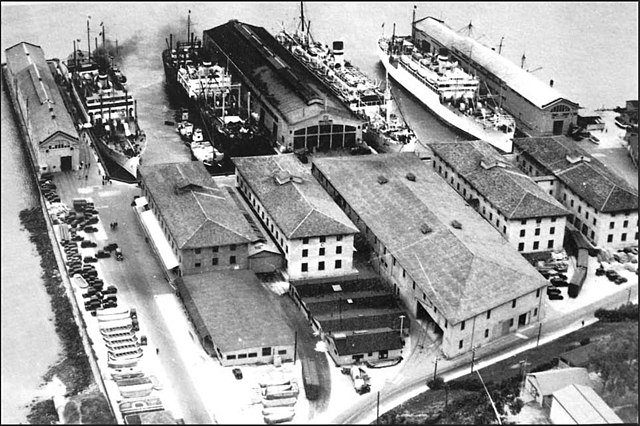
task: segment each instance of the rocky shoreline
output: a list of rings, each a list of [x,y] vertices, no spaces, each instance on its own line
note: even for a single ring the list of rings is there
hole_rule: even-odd
[[[22,226],[29,232],[30,241],[35,245],[41,260],[41,265],[43,272],[43,281],[48,294],[54,315],[54,325],[62,345],[62,352],[58,361],[49,368],[43,379],[46,384],[56,376],[63,382],[66,387],[68,397],[84,393],[90,388],[96,389],[94,378],[78,327],[74,319],[71,303],[68,298],[62,281],[42,210],[39,206],[22,210],[19,215]],[[51,424],[59,419],[51,398],[32,401],[27,419],[32,424]],[[105,409],[95,410],[95,419],[85,418],[83,423],[115,423],[106,400],[98,390],[94,390],[93,404],[103,405]]]

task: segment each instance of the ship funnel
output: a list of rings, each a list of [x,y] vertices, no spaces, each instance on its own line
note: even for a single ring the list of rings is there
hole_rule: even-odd
[[[335,63],[338,64],[343,65],[344,63],[344,42],[342,41],[334,41],[333,44],[333,52]]]

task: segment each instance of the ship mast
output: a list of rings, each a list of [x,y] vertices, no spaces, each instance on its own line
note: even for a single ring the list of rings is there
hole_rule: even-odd
[[[301,29],[303,35],[305,31],[305,23],[304,14],[303,3],[301,0],[300,5],[301,23]]]
[[[187,36],[187,42],[189,42],[190,38],[190,23],[191,25],[190,19],[190,15],[191,11],[189,10],[188,10],[188,19]]]
[[[88,50],[88,54],[90,60],[91,58],[91,54],[90,35],[90,28],[89,17],[87,20],[87,32]]]
[[[412,17],[411,39],[412,43],[415,43],[415,30],[416,14],[416,10],[417,6],[415,5],[414,5]]]

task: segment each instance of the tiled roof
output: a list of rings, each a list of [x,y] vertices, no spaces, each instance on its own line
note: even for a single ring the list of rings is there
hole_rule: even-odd
[[[271,105],[278,109],[288,123],[294,124],[322,114],[326,110],[335,116],[356,119],[352,112],[327,88],[269,33],[263,28],[243,23],[236,20],[232,20],[224,24],[205,31],[205,35],[214,40],[236,66],[263,94]]]
[[[224,352],[260,348],[270,346],[288,346],[293,345],[295,338],[293,331],[287,322],[285,313],[275,295],[264,288],[252,270],[228,270],[184,276],[175,281],[201,337],[209,333],[217,346]]]
[[[514,138],[514,145],[545,168],[547,172],[554,175],[575,193],[599,212],[614,212],[638,209],[638,192],[633,187],[595,158],[591,157],[588,153],[578,146],[570,139],[565,136],[556,136],[552,137],[522,138]],[[588,158],[589,162],[581,161],[573,163],[568,160],[567,155],[571,158]]]
[[[543,396],[548,396],[568,385],[572,384],[591,385],[591,380],[587,371],[585,368],[571,367],[573,368],[566,368],[556,369],[533,373],[527,375],[535,378]]]
[[[66,108],[42,49],[38,46],[26,42],[22,42],[5,50],[7,61],[7,66],[11,76],[17,80],[18,91],[28,100],[28,109],[31,137],[36,146],[58,132],[62,132],[73,138],[78,139],[78,133],[70,115]]]
[[[472,141],[468,142],[436,143],[430,145],[433,151],[469,183],[508,219],[520,219],[568,215],[567,210],[554,198],[529,177],[507,161],[488,144],[482,141]],[[506,167],[495,166],[488,169],[482,166],[481,162],[488,164],[499,162]]]
[[[397,330],[384,329],[386,330],[376,330],[364,333],[347,333],[344,337],[340,337],[333,335],[335,346],[339,356],[351,355],[374,352],[384,350],[396,350],[402,348],[402,340]]]
[[[249,186],[278,226],[285,234],[288,239],[296,239],[306,237],[355,234],[358,230],[320,185],[311,174],[308,168],[305,168],[293,154],[280,155],[233,158],[238,173],[243,176]],[[282,184],[277,183],[274,174],[284,172],[301,179],[301,183],[292,181]]]
[[[201,162],[192,162],[149,165],[140,165],[140,173],[172,235],[181,249],[217,246],[255,242],[260,238],[252,229],[239,208],[226,190],[218,188]]]
[[[561,93],[540,80],[531,73],[526,71],[495,51],[471,38],[459,34],[441,21],[432,17],[428,17],[416,22],[416,28],[436,39],[443,45],[453,51],[458,51],[466,57],[471,59],[504,81],[513,90],[539,108],[544,108],[559,100],[569,101]]]
[[[561,407],[572,419],[577,424],[599,424],[624,423],[608,404],[591,388],[587,386],[576,384],[572,384],[553,393],[554,400],[553,404],[560,403]]]
[[[356,213],[451,323],[467,319],[545,286],[546,282],[532,266],[508,244],[501,234],[483,219],[435,172],[412,153],[400,153],[371,156],[314,159],[313,163],[331,183]],[[451,226],[454,219],[463,225],[460,230]],[[408,172],[414,173],[416,180],[412,182],[406,178]],[[378,183],[378,176],[384,176],[389,182],[382,184]],[[432,229],[426,235],[420,230],[425,225]]]

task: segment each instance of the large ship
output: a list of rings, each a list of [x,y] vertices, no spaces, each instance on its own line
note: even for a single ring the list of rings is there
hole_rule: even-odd
[[[184,41],[174,40],[172,34],[167,41],[167,48],[162,52],[163,63],[168,90],[177,96],[180,103],[187,106],[192,123],[203,129],[207,138],[229,158],[235,156],[269,154],[274,153],[267,140],[263,131],[257,125],[249,113],[249,108],[244,108],[241,104],[241,84],[233,82],[232,76],[227,69],[206,58],[202,43],[191,30],[191,21],[189,13],[187,33],[190,40]],[[190,124],[182,122],[182,127]]]
[[[113,62],[113,57],[103,48],[94,50],[93,56],[90,52],[83,52],[74,48],[74,53],[67,59],[67,67],[72,84],[71,88],[85,123],[83,127],[91,132],[93,142],[103,158],[110,160],[107,167],[112,166],[118,168],[110,174],[128,182],[135,182],[137,178],[137,171],[140,161],[140,157],[147,147],[146,133],[139,127],[137,116],[137,103],[126,87],[126,78]]]
[[[377,42],[378,55],[389,75],[420,101],[444,122],[473,138],[484,140],[503,152],[510,153],[512,149],[512,142],[516,127],[514,118],[510,115],[494,101],[487,87],[476,77],[464,71],[457,61],[451,59],[447,49],[443,48],[436,52],[422,52],[413,44],[411,36],[395,36],[395,25],[394,35],[390,37],[381,36]]]
[[[286,48],[309,70],[337,95],[352,111],[368,121],[363,131],[363,140],[380,152],[412,151],[415,143],[415,135],[405,122],[391,94],[387,78],[384,92],[377,81],[373,81],[363,72],[344,57],[344,41],[334,41],[331,49],[326,45],[313,39],[309,31],[309,23],[305,23],[303,5],[301,1],[300,10],[301,14],[299,26],[295,32],[289,33],[283,28],[276,36],[277,41]]]

